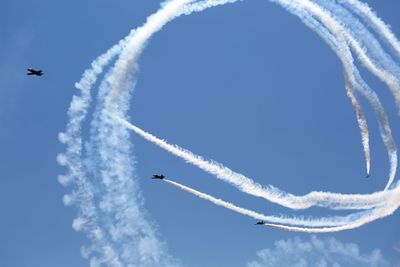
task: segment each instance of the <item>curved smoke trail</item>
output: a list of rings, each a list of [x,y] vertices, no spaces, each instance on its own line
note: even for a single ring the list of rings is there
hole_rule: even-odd
[[[400,183],[394,183],[397,167],[397,150],[391,131],[388,118],[377,95],[362,78],[354,62],[353,53],[368,70],[385,83],[393,95],[396,103],[400,108],[400,67],[370,32],[370,27],[400,59],[400,43],[389,29],[367,5],[355,0],[324,1],[296,0],[272,0],[300,18],[302,22],[323,38],[339,58],[343,66],[347,94],[355,111],[361,134],[368,174],[370,170],[369,134],[366,120],[357,98],[357,93],[366,98],[375,112],[382,139],[387,149],[390,162],[389,176],[385,191],[365,195],[322,192],[312,192],[303,196],[295,196],[271,186],[264,187],[220,164],[207,161],[188,151],[166,143],[128,123],[125,119],[135,82],[137,62],[149,39],[167,23],[179,16],[199,12],[211,7],[233,3],[238,0],[171,0],[163,3],[159,11],[148,17],[146,23],[134,30],[125,38],[94,61],[76,86],[81,95],[74,96],[68,113],[69,121],[66,131],[58,136],[60,141],[66,144],[66,152],[58,156],[58,162],[67,167],[68,173],[59,177],[60,183],[74,186],[72,193],[64,197],[64,203],[78,205],[79,213],[73,224],[74,229],[84,231],[92,241],[92,245],[82,251],[89,258],[92,266],[170,266],[179,265],[169,254],[146,217],[134,170],[132,148],[129,142],[128,127],[170,152],[232,184],[244,192],[265,198],[280,205],[295,209],[304,209],[313,206],[348,210],[361,209],[365,210],[342,217],[310,218],[267,216],[244,209],[168,180],[171,184],[214,203],[247,215],[270,222],[269,226],[292,231],[315,232],[328,232],[352,229],[391,214],[399,207]],[[91,89],[96,83],[98,77],[115,57],[119,57],[100,83],[97,101],[90,125],[90,137],[85,143],[82,134],[82,126],[87,116],[92,97]],[[369,25],[364,26],[361,20]]]
[[[189,163],[215,176],[223,181],[227,182],[234,186],[241,191],[248,194],[266,199],[271,202],[293,209],[305,209],[316,206],[334,209],[343,209],[347,210],[356,209],[369,209],[386,203],[393,193],[392,190],[363,195],[361,194],[345,194],[314,191],[302,196],[297,196],[290,194],[270,185],[268,186],[263,186],[249,178],[233,171],[227,167],[215,161],[208,161],[200,156],[193,153],[176,145],[171,145],[164,140],[160,139],[153,135],[144,131],[136,126],[118,117],[112,117],[117,121],[140,136]]]
[[[353,222],[361,217],[365,217],[371,213],[370,210],[339,217],[339,216],[334,217],[334,216],[324,218],[319,216],[318,221],[311,217],[306,218],[302,217],[301,218],[282,216],[269,216],[247,209],[237,206],[229,202],[214,197],[208,194],[199,191],[169,179],[164,179],[165,182],[170,184],[182,190],[192,194],[198,197],[208,201],[214,204],[225,208],[233,211],[240,214],[251,217],[258,220],[263,220],[264,222],[268,222],[267,226],[274,226],[278,227],[277,223],[278,224],[282,224],[312,227],[319,227],[323,226],[325,227],[330,226],[330,229],[340,226],[347,225]]]

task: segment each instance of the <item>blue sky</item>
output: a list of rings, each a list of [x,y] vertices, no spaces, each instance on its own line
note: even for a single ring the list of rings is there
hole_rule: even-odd
[[[388,160],[370,109],[365,109],[371,125],[372,177],[366,180],[361,143],[355,116],[344,89],[341,65],[335,55],[323,41],[296,18],[278,6],[266,1],[243,1],[174,20],[152,38],[140,60],[140,70],[130,112],[131,121],[146,130],[205,157],[214,159],[263,184],[271,184],[296,194],[303,194],[313,190],[325,190],[347,193],[366,193],[382,189],[385,185],[388,169]],[[58,184],[57,175],[65,171],[54,158],[66,148],[57,140],[57,134],[65,129],[69,104],[76,91],[73,86],[92,60],[145,21],[146,17],[158,9],[160,1],[119,1],[112,3],[108,1],[58,2],[43,0],[32,2],[6,0],[0,13],[1,28],[0,33],[0,120],[2,124],[0,135],[0,207],[2,214],[0,225],[0,266],[88,266],[88,261],[80,256],[80,247],[89,243],[84,234],[75,232],[71,226],[77,212],[74,207],[64,207],[62,196],[72,190]],[[253,226],[253,220],[212,205],[167,185],[148,179],[152,173],[162,173],[183,183],[243,206],[269,214],[301,214],[243,194],[203,172],[187,164],[132,133],[131,140],[134,145],[136,170],[149,219],[167,244],[169,252],[186,266],[243,266],[260,258],[255,252],[268,248],[273,255],[280,255],[275,243],[301,238],[304,242],[313,242],[309,235],[286,232]],[[356,243],[362,253],[369,254],[375,249],[381,250],[385,259],[393,265],[400,261],[399,252],[393,249],[400,240],[397,224],[400,215],[396,214],[352,231],[317,236],[321,241],[331,237],[344,244]],[[394,33],[400,37],[399,3],[394,0],[382,2],[368,1],[380,17],[391,26]],[[367,80],[378,93],[390,117],[395,138],[399,135],[400,127],[392,97],[383,84],[365,72]],[[46,74],[41,78],[25,76],[25,67],[42,68]],[[313,209],[305,214],[329,215],[324,209]]]

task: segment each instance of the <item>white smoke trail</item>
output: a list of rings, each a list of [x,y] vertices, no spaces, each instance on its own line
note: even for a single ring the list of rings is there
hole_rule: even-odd
[[[278,204],[293,209],[305,209],[314,206],[318,206],[336,209],[368,209],[384,204],[391,197],[392,191],[374,193],[365,195],[359,194],[342,194],[326,192],[319,192],[315,191],[303,196],[297,196],[289,194],[271,186],[263,186],[257,183],[241,174],[236,173],[230,169],[214,161],[207,161],[200,156],[193,153],[176,145],[172,145],[165,141],[147,132],[119,117],[113,116],[114,119],[132,131],[169,152],[191,164],[192,164],[226,182],[234,186],[241,191],[257,197],[261,197]]]
[[[366,55],[366,52],[354,37],[346,32],[342,33],[348,41],[352,48],[355,52],[357,54],[358,58],[369,71],[386,84],[394,96],[397,107],[400,109],[400,85],[399,87],[400,82],[398,78],[397,78],[391,73],[385,70],[379,68],[371,58]]]
[[[392,47],[400,58],[400,43],[388,26],[376,15],[374,11],[373,12],[367,3],[363,3],[357,0],[339,0],[338,2],[349,7],[352,11],[360,16],[373,28],[380,34],[383,39],[385,39],[388,44]]]
[[[386,52],[384,47],[378,41],[375,36],[379,37],[386,40],[381,31],[372,32],[375,28],[370,21],[366,22],[369,24],[363,24],[360,20],[359,13],[354,6],[347,2],[339,1],[340,5],[336,1],[328,0],[313,0],[319,5],[329,11],[331,16],[332,16],[338,21],[345,25],[346,31],[355,38],[357,39],[369,56],[375,63],[378,67],[386,70],[396,76],[398,76],[400,69],[398,63],[393,59],[391,55]]]
[[[106,106],[110,107],[108,101],[104,99],[110,90],[110,81],[107,74],[100,86],[97,106],[91,126],[91,135],[88,158],[89,165],[96,166],[91,168],[92,175],[98,179],[100,186],[96,189],[101,192],[98,197],[100,209],[103,217],[108,219],[102,223],[109,231],[112,247],[117,248],[120,260],[124,266],[174,266],[178,264],[166,253],[164,245],[156,236],[152,226],[143,216],[142,201],[133,175],[134,171],[132,164],[131,152],[132,148],[128,143],[128,134],[126,129],[112,122],[105,116]],[[173,1],[164,5],[164,7],[154,14],[143,27],[139,27],[128,40],[142,40],[147,33],[157,29],[158,25],[162,25],[175,13],[170,11],[189,1]],[[113,111],[123,116],[127,109],[127,104],[121,101]],[[129,98],[130,90],[119,93],[122,101]]]
[[[233,211],[240,214],[251,217],[258,220],[262,220],[271,223],[267,225],[277,225],[273,223],[293,225],[299,226],[299,225],[311,227],[319,227],[340,226],[348,224],[356,220],[361,217],[368,215],[370,211],[359,212],[342,217],[330,217],[314,219],[313,218],[309,218],[274,216],[267,216],[263,214],[247,209],[237,206],[231,203],[202,192],[181,184],[175,181],[168,179],[164,179],[162,180],[182,190],[192,194],[200,198],[208,201],[218,206],[220,206]]]
[[[121,53],[113,69],[112,74],[108,77],[108,81],[112,90],[105,102],[107,107],[113,109],[111,108],[118,108],[110,105],[114,100],[113,98],[118,96],[121,90],[127,90],[132,84],[132,76],[135,75],[131,72],[136,66],[136,62],[151,36],[162,29],[165,24],[182,14],[185,5],[195,2],[197,0],[172,0],[166,2],[162,9],[158,12],[148,17],[145,24],[137,29],[135,35],[128,39],[125,48]]]
[[[398,192],[396,197],[390,200],[388,204],[379,208],[376,208],[371,211],[371,213],[360,217],[352,222],[342,226],[330,227],[312,228],[291,226],[274,224],[265,224],[267,226],[283,230],[291,231],[295,232],[316,233],[328,233],[354,229],[358,228],[364,225],[374,221],[378,219],[386,217],[394,213],[399,207],[399,195]]]
[[[308,0],[294,0],[314,15],[321,19],[324,24],[339,40],[345,38],[356,52],[360,60],[370,71],[387,84],[389,88],[397,99],[396,93],[400,98],[400,92],[398,86],[395,81],[393,75],[380,69],[372,62],[356,39],[345,30],[335,19],[331,17],[329,13]],[[337,49],[338,55],[341,59],[346,73],[352,75],[347,77],[352,85],[356,88],[355,78],[351,70],[353,69],[353,60],[347,46],[338,41],[339,46]],[[385,188],[386,191],[390,187],[394,180],[397,168],[397,155],[396,148],[389,145],[387,145],[391,159],[391,168],[388,182]],[[359,120],[360,128],[362,128],[363,120]],[[356,108],[357,114],[361,111]],[[348,94],[352,92],[352,90],[348,90]],[[351,96],[352,102],[355,100]],[[365,135],[364,134],[363,141],[364,142]],[[395,142],[392,140],[393,146]]]
[[[243,208],[237,206],[233,204],[214,197],[171,180],[167,179],[162,180],[178,188],[211,202],[216,205],[223,207],[243,215],[249,216],[255,219],[262,220],[266,222],[275,222],[273,223],[267,223],[266,226],[267,226],[290,231],[312,233],[325,233],[334,232],[358,228],[365,224],[380,218],[391,215],[400,205],[400,198],[398,194],[387,202],[385,206],[378,207],[367,212],[357,213],[344,217],[333,217],[313,219],[305,219],[293,217],[293,218],[284,217],[268,216]],[[297,225],[297,227],[274,224],[277,223],[293,225]],[[310,226],[315,228],[298,227],[299,225],[306,226]],[[322,225],[325,227],[316,228],[318,225]],[[335,227],[328,227],[332,225],[340,225]]]
[[[66,144],[67,148],[65,154],[61,154],[56,158],[60,164],[66,166],[68,170],[68,174],[59,176],[60,183],[64,185],[75,184],[76,188],[70,195],[64,195],[64,201],[65,205],[69,205],[73,204],[79,206],[79,214],[73,223],[73,228],[78,231],[85,231],[92,241],[92,246],[85,251],[91,251],[91,254],[96,253],[101,257],[91,257],[91,266],[97,266],[103,262],[109,262],[111,266],[122,266],[114,249],[109,245],[109,241],[104,232],[99,226],[98,213],[94,200],[93,185],[87,180],[81,159],[82,155],[82,145],[81,132],[82,124],[86,117],[91,98],[90,89],[96,81],[99,74],[102,73],[104,67],[118,52],[120,48],[120,44],[114,46],[105,53],[97,58],[92,64],[92,68],[85,71],[82,78],[75,86],[80,91],[81,95],[73,97],[68,113],[69,119],[66,132],[58,134],[60,142]]]
[[[399,76],[400,72],[400,66],[386,53],[370,31],[356,18],[348,11],[334,2],[330,1],[318,1],[319,4],[327,8],[336,19],[341,21],[346,27],[346,29],[352,36],[356,36],[359,41],[364,45],[364,50],[368,52],[369,56],[375,59],[375,63],[387,70],[393,74]],[[388,119],[382,106],[376,94],[363,80],[355,67],[353,65],[353,70],[357,85],[356,89],[369,101],[375,112],[378,121],[382,139],[387,149],[389,155],[389,159],[391,164],[390,168],[388,186],[393,181],[396,173],[397,165],[397,155],[396,146],[390,130]],[[329,43],[333,50],[338,47],[337,41],[325,33],[321,37],[328,43]]]
[[[105,196],[103,201],[98,209],[93,197],[99,189],[97,185],[92,184],[86,177],[86,170],[82,163],[82,149],[81,128],[91,101],[90,89],[97,80],[97,76],[103,72],[103,68],[120,52],[126,41],[137,35],[134,29],[128,36],[95,60],[92,64],[92,68],[85,71],[81,80],[76,86],[81,92],[81,96],[74,96],[69,111],[69,121],[66,132],[59,135],[60,142],[67,144],[67,153],[58,156],[59,163],[68,167],[68,175],[60,176],[59,181],[64,184],[73,183],[77,189],[64,197],[64,203],[69,204],[76,204],[79,208],[79,217],[74,220],[74,228],[78,230],[85,230],[92,242],[92,246],[84,251],[91,256],[91,266],[98,266],[105,264],[112,266],[131,266],[130,263],[136,262],[140,265],[153,266],[171,266],[176,265],[166,253],[162,243],[155,237],[153,228],[140,217],[143,212],[134,209],[141,209],[134,202],[142,203],[136,199],[131,199],[128,203],[124,197],[128,199],[131,194],[135,193],[131,177],[115,186],[110,190],[119,190],[123,194]],[[104,217],[108,216],[101,213],[107,212],[108,205],[114,205],[115,210],[123,204],[122,211],[112,214],[118,219],[115,225],[104,225]],[[139,221],[138,229],[128,225],[128,221]],[[132,246],[141,248],[138,255],[133,255]],[[123,155],[118,160],[128,159],[125,163],[129,164],[130,158]],[[114,243],[125,242],[121,250]],[[106,201],[106,197],[113,198]],[[134,241],[140,242],[139,246]],[[103,144],[107,144],[107,139]]]
[[[339,6],[329,1],[319,1],[323,4],[328,6],[328,9],[335,13],[336,17],[341,19],[349,29],[348,31],[354,36],[364,39],[363,45],[368,53],[375,55],[376,61],[375,63],[382,63],[382,66],[394,75],[400,75],[400,68],[398,64],[392,60],[388,54],[384,52],[380,44],[376,41],[371,33],[355,18],[349,13]],[[397,149],[392,135],[387,116],[375,92],[371,89],[369,87],[360,76],[357,70],[355,72],[356,80],[360,88],[358,88],[359,92],[369,101],[375,112],[378,121],[382,139],[387,149],[389,157],[390,164],[389,179],[385,189],[389,188],[395,178],[397,167]],[[378,34],[389,40],[393,38],[391,31],[384,24],[374,27],[379,30]],[[352,1],[339,1],[343,4],[350,7],[352,11],[357,12],[357,8],[349,4],[349,2],[361,4],[357,1]],[[375,15],[374,18],[379,20]]]
[[[391,74],[378,68],[375,63],[371,61],[364,50],[355,38],[347,32],[336,22],[327,14],[322,11],[317,7],[311,3],[312,10],[315,10],[315,14],[318,14],[322,19],[326,21],[326,25],[335,32],[343,34],[357,54],[360,60],[370,71],[387,84],[389,88],[397,99],[400,99],[400,91],[399,82],[396,82],[396,78]],[[384,113],[383,108],[376,110],[376,114],[383,114],[377,117],[383,118],[380,120],[381,128],[386,129],[382,132],[383,134],[383,139],[388,151],[391,165],[389,175],[389,179],[385,188],[386,191],[391,185],[394,181],[397,169],[397,150],[393,138],[392,138],[390,129],[386,115]],[[344,62],[350,62],[351,58],[347,58]],[[310,1],[301,0],[308,3]],[[350,53],[347,53],[348,56],[351,56]]]
[[[342,36],[349,44],[357,55],[359,59],[368,70],[385,83],[391,91],[395,99],[397,105],[400,109],[400,83],[398,79],[391,73],[378,67],[376,63],[370,58],[357,40],[343,28],[343,26],[334,19],[327,10],[323,10],[322,8],[308,0],[293,0],[293,2],[296,2],[305,8],[314,15],[319,18],[320,18],[324,25],[332,31],[334,35]]]
[[[337,22],[328,20],[322,25],[316,22],[310,17],[315,16],[320,17],[318,11],[321,11],[312,5],[311,6],[304,5],[305,1],[300,1],[301,3],[293,4],[292,2],[293,7],[288,7],[289,11],[293,10],[292,13],[300,18],[309,28],[313,30],[329,44],[333,50],[341,60],[343,65],[346,91],[352,105],[356,113],[357,120],[361,133],[361,138],[364,151],[367,174],[368,176],[370,172],[370,161],[369,134],[367,123],[361,107],[355,95],[354,90],[358,88],[355,77],[355,69],[350,51],[343,39],[343,38],[337,31]],[[324,27],[326,23],[330,23],[330,27]],[[331,30],[332,34],[328,31]]]
[[[327,12],[311,4],[311,10],[308,6],[306,11],[300,4],[293,7],[286,7],[289,11],[300,18],[308,27],[316,32],[320,37],[324,39],[341,60],[344,68],[347,93],[356,112],[358,123],[361,131],[362,139],[366,161],[367,171],[367,175],[369,174],[370,162],[369,141],[367,124],[360,106],[353,92],[354,89],[358,91],[369,101],[375,112],[379,125],[382,138],[387,148],[390,161],[390,169],[388,182],[385,189],[389,188],[393,182],[396,174],[397,166],[397,152],[393,137],[392,137],[388,119],[382,106],[375,92],[364,82],[354,64],[352,55],[347,43],[344,42],[342,34],[344,30],[341,25],[328,14],[322,16],[326,25],[332,31],[332,35],[319,23],[314,20],[307,12],[311,12],[316,16],[321,17],[321,13]],[[355,39],[348,34],[352,40]],[[304,1],[299,1],[303,4]]]
[[[367,170],[369,174],[369,158],[368,131],[364,117],[360,107],[353,93],[353,88],[360,90],[363,95],[368,99],[375,110],[379,121],[382,137],[387,148],[391,164],[388,182],[384,190],[389,188],[393,182],[396,174],[397,166],[397,152],[388,123],[387,117],[379,101],[373,91],[369,88],[365,88],[365,84],[360,77],[354,66],[350,50],[344,40],[348,41],[356,51],[360,59],[367,67],[372,72],[378,76],[387,83],[392,92],[397,91],[392,87],[397,85],[393,83],[393,76],[381,70],[370,60],[354,37],[347,33],[340,23],[330,16],[329,12],[306,0],[295,0],[288,4],[285,0],[284,3],[289,6],[288,10],[301,18],[304,23],[316,32],[329,43],[334,43],[334,46],[331,46],[341,60],[343,65],[347,82],[347,91],[357,115],[358,120],[362,135],[363,145],[366,158]],[[320,19],[336,38],[329,37],[324,29],[320,27],[310,20],[306,15],[301,12],[303,8]],[[357,84],[357,80],[362,83]]]

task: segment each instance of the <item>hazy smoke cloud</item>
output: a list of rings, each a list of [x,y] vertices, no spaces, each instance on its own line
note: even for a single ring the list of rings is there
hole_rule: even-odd
[[[257,259],[248,263],[246,267],[280,267],[284,266],[301,267],[313,266],[320,267],[326,267],[330,266],[335,267],[382,267],[391,266],[387,260],[383,256],[380,250],[374,250],[369,253],[364,253],[360,252],[359,245],[352,243],[343,243],[333,238],[319,238],[312,236],[308,242],[296,237],[291,239],[276,241],[273,248],[266,248],[257,252]]]

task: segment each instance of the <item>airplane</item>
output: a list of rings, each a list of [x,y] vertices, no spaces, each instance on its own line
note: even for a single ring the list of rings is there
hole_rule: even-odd
[[[152,179],[161,179],[161,180],[165,178],[165,176],[161,174],[162,175],[156,175],[158,174],[154,175],[153,175]]]
[[[370,173],[367,173],[366,178],[368,178],[372,175]]]
[[[42,76],[44,74],[42,70],[35,70],[30,68],[26,69],[30,72],[27,73],[27,75],[31,75]]]
[[[255,223],[257,224],[254,225],[264,225],[266,222],[262,220]]]

